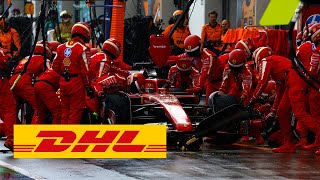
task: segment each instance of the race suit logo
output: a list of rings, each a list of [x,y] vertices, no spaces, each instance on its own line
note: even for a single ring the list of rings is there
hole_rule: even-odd
[[[71,60],[68,58],[64,58],[63,61],[64,66],[70,66],[71,64]]]
[[[166,158],[166,125],[81,125],[61,125],[57,126],[47,125],[14,125],[14,158]]]
[[[66,57],[70,57],[72,53],[72,50],[70,48],[66,48],[64,51],[65,58]]]

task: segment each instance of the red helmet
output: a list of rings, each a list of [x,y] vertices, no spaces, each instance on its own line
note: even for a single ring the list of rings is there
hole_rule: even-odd
[[[57,41],[51,41],[50,43],[49,41],[51,48],[52,52],[56,52],[58,46],[62,44],[61,43]]]
[[[303,29],[303,31],[302,40],[305,41],[311,36],[310,30],[310,27],[314,24],[308,24],[308,26],[305,26]],[[309,29],[307,29],[308,27]]]
[[[253,58],[256,65],[256,67],[258,67],[262,59],[266,58],[267,57],[272,55],[272,51],[271,48],[267,47],[261,47],[257,49],[256,49],[253,54]]]
[[[189,35],[185,40],[184,42],[185,52],[193,52],[199,49],[201,44],[201,38],[199,36],[195,35]]]
[[[320,23],[319,23],[312,25],[310,28],[311,37],[311,41],[314,43],[318,42],[320,39]]]
[[[181,71],[189,71],[192,67],[192,61],[190,60],[178,60],[176,64],[178,69]]]
[[[139,73],[133,73],[128,76],[128,85],[132,87],[134,87],[135,90],[137,90],[137,92],[141,93],[145,91],[145,78],[143,74]]]
[[[246,54],[243,50],[239,49],[236,49],[230,52],[229,57],[228,62],[229,66],[234,67],[236,68],[241,67],[245,64],[247,58]]]
[[[244,51],[246,54],[248,59],[249,58],[250,58],[252,52],[255,50],[255,46],[253,42],[249,39],[245,39],[238,41],[236,45],[235,44],[235,49],[240,49]]]
[[[71,34],[73,35],[75,34],[79,34],[83,35],[86,39],[83,41],[88,42],[89,42],[91,37],[91,28],[89,24],[85,22],[79,22],[75,24],[74,24],[71,30]]]
[[[301,32],[299,32],[296,37],[296,45],[299,46],[301,45],[302,41],[302,37],[303,33]]]
[[[90,56],[92,56],[101,51],[100,50],[99,48],[98,48],[90,48]]]
[[[119,56],[121,52],[121,46],[120,42],[113,38],[109,38],[111,39],[107,39],[103,44],[102,50],[108,52],[114,56],[114,59],[117,59]]]
[[[43,43],[42,39],[41,41],[38,41],[35,48],[34,53],[35,54],[42,55],[44,51]],[[51,47],[50,43],[46,42],[46,54],[47,58],[51,59],[52,58],[52,54]]]

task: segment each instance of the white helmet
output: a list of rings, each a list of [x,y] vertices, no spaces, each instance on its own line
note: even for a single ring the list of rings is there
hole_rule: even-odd
[[[63,10],[60,14],[61,19],[63,16],[69,16],[71,19],[72,15],[66,10]]]

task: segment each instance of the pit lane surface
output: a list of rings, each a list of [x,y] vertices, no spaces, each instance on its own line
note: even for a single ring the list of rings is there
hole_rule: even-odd
[[[284,179],[320,179],[320,156],[315,156],[312,151],[299,150],[294,154],[273,154],[269,148],[248,145],[236,144],[228,146],[217,146],[205,144],[202,152],[177,152],[169,151],[167,154],[167,159],[14,159],[11,153],[0,155],[0,179],[185,179]],[[1,147],[3,142],[1,141]]]

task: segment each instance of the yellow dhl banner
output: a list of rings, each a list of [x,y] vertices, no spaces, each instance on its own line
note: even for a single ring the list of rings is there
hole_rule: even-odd
[[[14,158],[166,158],[166,125],[14,125]]]

